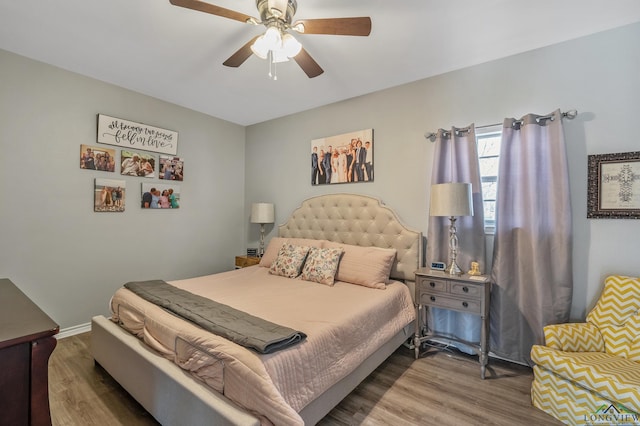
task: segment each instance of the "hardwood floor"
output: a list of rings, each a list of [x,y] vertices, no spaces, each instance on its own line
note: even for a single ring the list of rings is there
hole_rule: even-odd
[[[416,361],[409,349],[401,347],[318,424],[323,426],[338,425],[457,425],[557,425],[562,424],[531,406],[529,392],[532,376],[531,369],[491,359],[485,380],[480,380],[478,364],[473,357],[443,352],[432,352]],[[90,334],[85,333],[59,340],[50,360],[49,384],[52,421],[54,426],[80,425],[155,425],[159,424],[102,369],[95,366],[89,350]]]
[[[60,339],[50,359],[49,368],[49,391],[52,425],[62,426],[81,425],[85,426],[122,425],[155,425],[159,424],[141,406],[100,367],[95,367],[93,359],[90,353],[90,332]]]

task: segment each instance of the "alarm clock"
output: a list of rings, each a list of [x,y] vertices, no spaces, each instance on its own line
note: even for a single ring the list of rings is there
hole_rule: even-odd
[[[431,269],[433,270],[444,271],[446,268],[446,264],[443,262],[437,262],[437,261],[431,263]]]

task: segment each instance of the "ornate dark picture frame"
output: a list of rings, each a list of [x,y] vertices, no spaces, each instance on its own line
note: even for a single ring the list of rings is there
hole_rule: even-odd
[[[588,156],[588,195],[587,218],[634,219],[640,219],[640,152],[617,153]]]

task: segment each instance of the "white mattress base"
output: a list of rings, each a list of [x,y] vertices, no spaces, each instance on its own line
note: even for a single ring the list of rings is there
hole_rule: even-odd
[[[212,391],[178,366],[149,348],[136,337],[122,329],[104,316],[92,317],[91,350],[95,361],[99,364],[158,421],[164,426],[201,425],[207,424],[224,425],[261,425],[259,420],[223,396]]]
[[[211,390],[175,364],[156,353],[137,338],[124,330],[104,316],[92,317],[91,349],[94,359],[158,421],[165,426],[190,424],[195,425],[205,424],[226,425],[260,425],[259,419],[238,406],[227,398]],[[411,327],[407,326],[378,350],[371,355],[350,374],[305,407],[300,414],[307,425],[315,424],[321,419],[412,335]]]

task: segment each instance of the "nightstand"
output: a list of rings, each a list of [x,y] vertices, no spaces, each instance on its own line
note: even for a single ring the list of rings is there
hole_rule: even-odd
[[[473,348],[478,353],[481,372],[481,378],[484,379],[488,357],[489,327],[489,314],[491,282],[487,276],[472,276],[465,274],[458,276],[439,271],[435,271],[427,268],[422,268],[415,272],[415,301],[417,305],[414,342],[416,360],[419,356],[422,343],[427,340],[434,339],[463,343]],[[449,335],[438,335],[428,328],[427,309],[434,307],[479,315],[482,320],[480,342],[474,343],[461,340]]]
[[[261,258],[257,257],[243,256],[236,256],[235,259],[235,268],[238,269],[242,268],[259,264]]]

